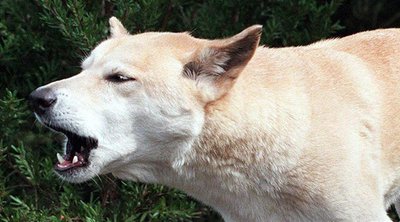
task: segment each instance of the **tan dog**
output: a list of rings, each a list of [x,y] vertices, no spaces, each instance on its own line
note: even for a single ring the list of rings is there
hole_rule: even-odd
[[[59,163],[54,168],[63,179],[73,182],[85,181],[99,174],[111,173],[120,178],[163,184],[181,189],[217,210],[228,221],[390,221],[385,210],[396,201],[400,193],[400,80],[400,31],[395,29],[379,30],[361,33],[340,39],[327,40],[307,46],[273,49],[258,46],[262,26],[253,26],[230,38],[219,40],[197,39],[186,33],[145,33],[131,36],[116,18],[110,18],[112,37],[96,47],[82,65],[82,72],[76,76],[41,87],[31,94],[31,100],[38,118],[45,125],[68,136],[63,156],[58,154]]]

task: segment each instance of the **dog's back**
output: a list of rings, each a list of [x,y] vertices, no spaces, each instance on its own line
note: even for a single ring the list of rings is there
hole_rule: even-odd
[[[400,111],[400,29],[387,29],[365,32],[344,38],[333,47],[355,55],[362,59],[374,73],[374,82],[378,89],[382,100],[377,102],[381,104],[380,133],[379,135],[382,152],[382,165],[384,177],[384,188],[386,205],[399,198],[400,190],[400,121],[399,113]],[[365,90],[369,90],[367,87]]]
[[[400,141],[400,120],[399,116],[400,108],[400,29],[385,29],[379,30],[364,32],[329,42],[324,46],[324,42],[316,43],[322,47],[331,48],[348,53],[359,58],[370,71],[372,75],[371,77],[372,85],[361,82],[360,94],[364,94],[366,100],[370,100],[376,107],[379,114],[369,121],[376,121],[376,127],[369,125],[367,120],[361,120],[365,122],[365,128],[372,133],[377,133],[378,139],[377,148],[382,150],[381,155],[382,163],[381,167],[383,176],[382,183],[385,196],[385,203],[387,207],[399,197],[400,187]],[[361,77],[368,74],[360,71],[354,75]],[[368,107],[367,112],[373,113],[375,110]]]

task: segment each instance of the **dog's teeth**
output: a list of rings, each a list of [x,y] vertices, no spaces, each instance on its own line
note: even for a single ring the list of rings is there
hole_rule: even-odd
[[[58,153],[57,154],[57,158],[59,163],[61,164],[65,161],[62,156]]]
[[[74,164],[78,162],[78,157],[76,156],[74,156],[72,162]]]

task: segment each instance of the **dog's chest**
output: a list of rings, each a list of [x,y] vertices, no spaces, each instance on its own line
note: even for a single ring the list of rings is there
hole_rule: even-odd
[[[177,188],[181,190],[200,201],[212,207],[221,214],[225,221],[233,221],[237,222],[244,221],[309,221],[311,214],[318,218],[322,218],[323,206],[318,206],[310,204],[303,207],[304,204],[298,203],[305,191],[304,189],[298,192],[292,188],[289,196],[288,191],[280,189],[288,182],[283,178],[268,178],[258,175],[248,175],[232,169],[226,168],[219,173],[196,169],[185,168],[178,174],[172,173],[169,178],[164,178],[163,183],[169,186]],[[313,212],[315,208],[317,212]]]

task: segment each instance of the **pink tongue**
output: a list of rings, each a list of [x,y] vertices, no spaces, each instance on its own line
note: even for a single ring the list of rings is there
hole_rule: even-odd
[[[62,163],[58,163],[57,166],[58,168],[63,169],[68,169],[72,167],[79,166],[83,165],[82,164],[82,163],[83,162],[79,161],[75,163],[73,163],[67,160],[66,160]]]
[[[64,166],[72,164],[73,163],[67,160],[63,160],[65,161],[62,163],[58,163],[58,166]]]

